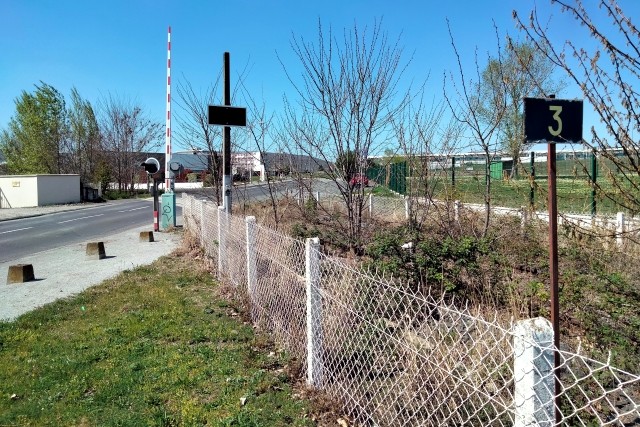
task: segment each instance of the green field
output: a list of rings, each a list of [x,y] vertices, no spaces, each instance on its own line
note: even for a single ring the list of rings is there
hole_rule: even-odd
[[[484,203],[486,167],[484,163],[457,163],[453,171],[449,167],[424,170],[425,165],[419,163],[412,167],[407,166],[407,161],[384,166],[379,165],[372,167],[368,173],[370,179],[399,193],[413,195],[421,197],[428,196],[438,199],[460,200],[464,203]],[[560,212],[569,213],[592,214],[592,200],[595,198],[596,214],[610,215],[622,211],[633,214],[638,212],[630,212],[623,205],[624,195],[612,185],[610,178],[614,177],[621,182],[631,183],[627,180],[637,178],[632,172],[626,176],[609,160],[599,160],[597,164],[595,197],[592,194],[592,185],[589,175],[591,171],[591,160],[588,158],[579,160],[558,160],[556,164],[558,207]],[[548,194],[547,163],[536,162],[535,167],[535,178],[532,179],[530,163],[518,165],[518,175],[510,179],[510,170],[496,170],[492,172],[490,197],[492,205],[515,208],[532,206],[537,210],[546,210]],[[632,210],[639,204],[634,190],[628,192],[635,200],[627,204]],[[533,201],[530,195],[533,184]],[[402,185],[406,180],[406,188]]]
[[[430,176],[428,183],[429,192],[437,199],[456,199],[466,203],[484,203],[485,183],[484,171],[473,174],[469,171],[464,174],[456,172],[455,185],[452,185],[451,176],[442,174]],[[576,177],[569,177],[561,174],[557,179],[556,188],[559,212],[591,214],[592,188],[587,178],[582,176]],[[518,208],[522,206],[529,207],[531,199],[531,182],[528,176],[516,179],[491,179],[491,202],[493,206],[500,206]],[[599,183],[600,188],[596,193],[596,213],[601,214],[612,214],[625,210],[604,195],[616,193],[610,183],[602,179]],[[533,205],[536,210],[547,210],[548,186],[547,176],[537,177],[533,182],[534,189]],[[407,188],[412,194],[423,195],[425,186],[417,178],[407,178]]]

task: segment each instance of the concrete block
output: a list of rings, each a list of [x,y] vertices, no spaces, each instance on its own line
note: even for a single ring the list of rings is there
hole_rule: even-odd
[[[7,284],[17,283],[21,283],[35,280],[34,273],[33,264],[18,264],[9,266],[7,278]]]
[[[553,329],[549,320],[539,317],[534,319],[528,319],[517,322],[513,330],[514,342],[513,346],[514,356],[513,372],[514,384],[515,427],[550,427],[555,425],[555,408],[554,395],[555,391]]]
[[[91,242],[87,243],[86,250],[86,254],[88,259],[95,259],[100,260],[106,258],[105,248],[103,242]]]
[[[142,242],[154,242],[154,238],[153,233],[152,231],[141,231],[139,235],[139,241]]]

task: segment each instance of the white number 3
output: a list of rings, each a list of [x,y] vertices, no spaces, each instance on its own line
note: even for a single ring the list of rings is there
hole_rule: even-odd
[[[562,131],[562,121],[560,117],[560,113],[562,112],[562,106],[549,106],[549,111],[554,111],[553,118],[557,123],[558,124],[557,129],[553,129],[552,126],[548,126],[549,133],[553,136],[559,136]]]

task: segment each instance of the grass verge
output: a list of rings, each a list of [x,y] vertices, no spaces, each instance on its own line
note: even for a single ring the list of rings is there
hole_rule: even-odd
[[[308,415],[308,402],[293,397],[286,357],[276,352],[265,338],[256,335],[235,307],[220,296],[217,285],[199,261],[190,254],[178,254],[122,274],[73,298],[59,301],[24,315],[13,322],[0,322],[0,425],[135,426],[153,425],[168,426],[212,425],[217,426],[302,426],[313,425]]]

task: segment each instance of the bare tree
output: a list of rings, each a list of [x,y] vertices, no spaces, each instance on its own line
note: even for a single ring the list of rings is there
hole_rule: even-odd
[[[477,54],[475,60],[476,80],[471,79],[467,80],[455,42],[448,22],[451,45],[457,58],[458,68],[458,79],[454,78],[453,73],[448,76],[459,101],[453,102],[446,90],[446,82],[447,78],[445,74],[445,87],[444,96],[454,118],[464,125],[473,140],[473,144],[479,146],[485,157],[486,164],[485,171],[485,191],[484,195],[485,217],[482,235],[486,235],[490,225],[491,209],[491,177],[489,171],[489,167],[497,152],[497,146],[496,135],[507,110],[506,91],[504,87],[501,62],[500,50],[498,46],[498,65],[495,73],[490,73],[485,80],[480,71]],[[481,109],[487,104],[495,106],[487,112]]]
[[[435,197],[449,199],[452,188],[449,178],[449,168],[452,155],[462,134],[462,125],[456,120],[444,121],[447,104],[440,102],[426,105],[423,96],[415,98],[393,121],[394,132],[398,140],[399,152],[409,165],[410,177],[407,187],[407,194],[411,195],[409,202],[410,225],[414,225],[419,229],[424,220],[428,217],[432,207],[436,206]],[[446,223],[444,229],[451,233],[453,218],[445,208],[443,219]],[[436,210],[438,214],[442,211]]]
[[[126,100],[109,95],[101,101],[101,115],[99,121],[105,149],[107,150],[112,166],[113,177],[116,181],[120,191],[126,190],[133,191],[136,178],[140,172],[140,163],[142,153],[157,149],[161,143],[161,139],[164,134],[163,125],[147,118],[141,107]]]
[[[523,98],[529,96],[544,96],[548,94],[558,94],[564,86],[564,82],[555,80],[553,74],[555,66],[547,57],[543,51],[536,49],[531,43],[518,43],[508,37],[508,43],[500,58],[491,58],[482,73],[482,84],[491,92],[504,92],[504,97],[487,96],[483,98],[483,103],[480,109],[481,114],[487,116],[487,120],[491,122],[496,99],[505,100],[505,113],[498,128],[501,149],[513,158],[513,165],[511,176],[515,176],[522,151],[527,148],[524,140],[523,109]]]
[[[191,148],[194,153],[203,152],[207,154],[207,161],[205,167],[212,184],[213,196],[218,205],[222,204],[221,184],[222,180],[222,157],[219,153],[222,139],[222,128],[218,126],[209,126],[208,121],[208,105],[221,104],[220,99],[221,91],[219,87],[220,79],[220,74],[214,84],[206,89],[204,93],[197,94],[190,82],[183,77],[182,81],[178,81],[176,90],[177,94],[176,103],[178,108],[174,116],[178,124],[177,130],[174,134],[179,145]]]
[[[372,27],[345,29],[341,38],[334,35],[331,28],[327,34],[319,21],[317,43],[306,42],[302,37],[293,37],[291,46],[303,69],[299,80],[293,76],[286,65],[280,60],[285,71],[296,92],[298,101],[295,105],[285,99],[285,113],[283,121],[283,138],[304,154],[321,160],[325,165],[351,153],[355,154],[355,170],[346,170],[347,162],[342,162],[342,167],[337,163],[327,173],[337,186],[345,205],[348,219],[344,229],[350,249],[358,253],[361,249],[362,216],[364,205],[364,189],[360,186],[349,186],[349,179],[355,174],[366,174],[369,155],[384,146],[391,137],[391,123],[407,97],[399,93],[399,84],[404,68],[399,40],[392,41],[383,30],[381,22],[375,22]]]
[[[575,40],[586,40],[578,36],[582,30],[597,44],[591,49],[569,40],[558,46],[550,37],[548,28],[540,23],[538,12],[535,8],[525,23],[514,10],[513,17],[532,43],[541,51],[577,85],[600,119],[603,128],[591,127],[591,141],[583,141],[599,153],[601,160],[605,159],[612,165],[606,176],[614,191],[600,189],[601,193],[618,205],[634,214],[640,212],[640,144],[636,138],[640,129],[640,95],[638,91],[640,84],[640,32],[615,0],[599,0],[596,5],[590,3],[590,12],[580,0],[571,1],[553,0],[551,2],[576,20],[576,28],[570,30],[563,21],[563,31],[575,36]],[[611,22],[608,26],[601,23],[601,18],[606,18]]]
[[[262,177],[266,183],[269,199],[273,213],[274,225],[277,230],[280,219],[278,208],[278,197],[276,185],[273,177],[266,168],[268,160],[269,152],[275,150],[274,140],[269,134],[274,121],[274,115],[267,112],[264,101],[258,102],[243,83],[242,88],[242,96],[247,107],[249,119],[247,122],[247,131],[250,139],[257,149],[258,160],[263,166],[261,173]]]

